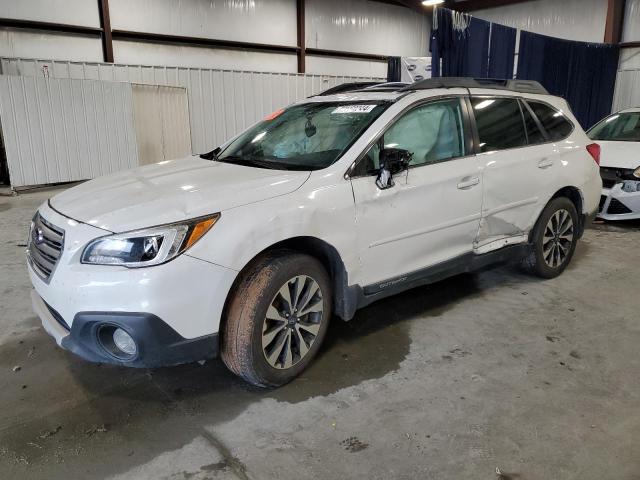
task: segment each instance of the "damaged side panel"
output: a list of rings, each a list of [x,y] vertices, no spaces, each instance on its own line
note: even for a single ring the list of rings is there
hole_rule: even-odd
[[[529,220],[523,220],[515,210],[507,210],[488,217],[484,217],[481,219],[477,237],[474,243],[474,253],[481,254],[504,247],[504,246],[527,242],[528,237],[528,233],[531,227]]]

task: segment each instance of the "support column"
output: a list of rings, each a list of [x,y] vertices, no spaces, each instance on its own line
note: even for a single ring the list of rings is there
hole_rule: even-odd
[[[103,55],[104,62],[113,63],[114,61],[113,52],[112,29],[111,31],[109,8],[108,0],[98,0],[98,4],[100,21],[100,25],[102,30],[101,36]]]
[[[608,0],[608,4],[605,29],[604,42],[616,44],[620,43],[622,39],[622,32],[625,8],[625,0]]]
[[[298,69],[298,73],[305,73],[306,68],[305,61],[306,54],[305,43],[305,0],[297,0],[296,4],[297,22],[297,45],[298,49],[297,53]]]

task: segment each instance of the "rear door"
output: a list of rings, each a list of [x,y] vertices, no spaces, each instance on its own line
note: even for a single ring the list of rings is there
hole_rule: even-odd
[[[485,253],[507,245],[526,241],[526,234],[534,223],[543,202],[547,199],[546,192],[554,174],[554,161],[553,152],[546,143],[548,138],[537,120],[517,97],[475,96],[470,99],[477,130],[479,152],[477,157],[484,166],[484,191],[481,223],[475,247],[476,253]]]
[[[415,105],[399,116],[362,156],[351,175],[356,208],[356,223],[359,252],[362,266],[364,285],[380,284],[380,288],[407,280],[405,274],[412,273],[471,251],[478,229],[482,199],[482,172],[472,149],[472,141],[466,103],[457,97],[430,101]],[[409,170],[394,176],[395,186],[384,190],[379,189],[375,182],[381,148],[399,148],[408,150],[413,154]]]

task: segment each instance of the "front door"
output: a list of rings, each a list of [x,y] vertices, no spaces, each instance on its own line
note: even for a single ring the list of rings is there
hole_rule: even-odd
[[[351,177],[356,207],[356,224],[361,267],[360,284],[366,286],[392,280],[472,251],[480,221],[482,198],[482,171],[470,148],[465,107],[459,98],[424,103],[413,108],[396,120],[358,162]],[[382,190],[378,188],[375,181],[379,163],[379,153],[382,148],[399,148],[409,151],[412,156],[409,169],[394,176],[395,186]]]

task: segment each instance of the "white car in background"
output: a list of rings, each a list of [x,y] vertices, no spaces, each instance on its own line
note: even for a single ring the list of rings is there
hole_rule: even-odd
[[[401,291],[497,263],[517,261],[542,278],[556,277],[567,267],[590,215],[596,213],[602,184],[598,172],[599,148],[580,127],[563,99],[549,95],[538,83],[523,81],[478,81],[456,78],[427,80],[398,89],[394,86],[315,96],[274,113],[224,145],[204,155],[151,165],[95,179],[58,194],[40,207],[31,225],[27,255],[34,308],[46,329],[62,347],[92,361],[139,367],[165,366],[205,359],[220,353],[228,368],[256,386],[279,386],[301,373],[318,352],[332,315],[350,321],[357,309]]]
[[[623,110],[605,118],[594,126],[587,132],[590,138],[598,143],[601,147],[601,166],[600,170],[603,183],[603,187],[598,216],[603,219],[610,220],[640,219],[640,108],[632,108]]]

